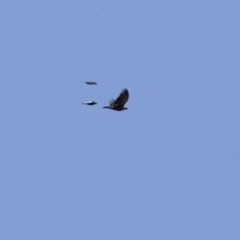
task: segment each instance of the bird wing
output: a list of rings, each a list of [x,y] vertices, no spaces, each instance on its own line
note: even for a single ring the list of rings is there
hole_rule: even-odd
[[[116,100],[115,99],[114,105],[117,106],[121,106],[123,107],[128,100],[129,96],[129,93],[127,89],[126,88],[122,90],[122,91]]]
[[[111,108],[115,106],[115,100],[113,99],[109,101],[109,105]]]

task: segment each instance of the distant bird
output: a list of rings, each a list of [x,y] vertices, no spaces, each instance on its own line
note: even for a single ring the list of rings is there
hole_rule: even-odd
[[[90,101],[86,102],[82,103],[82,104],[89,105],[93,105],[98,104],[94,101]]]
[[[88,82],[83,82],[89,85],[97,85],[97,83],[93,81],[86,81]]]
[[[116,100],[114,100],[114,99],[109,102],[109,106],[102,107],[105,108],[106,108],[118,111],[126,110],[129,108],[124,107],[125,103],[127,102],[129,97],[129,93],[127,89],[126,88],[122,90],[122,91]]]

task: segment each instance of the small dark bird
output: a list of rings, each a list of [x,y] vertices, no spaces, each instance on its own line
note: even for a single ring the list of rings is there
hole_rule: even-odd
[[[129,93],[127,89],[126,88],[122,90],[122,91],[116,100],[114,100],[114,99],[109,102],[109,106],[102,107],[105,108],[106,108],[118,111],[126,110],[129,108],[124,107],[125,103],[127,102],[129,97]]]
[[[82,103],[82,104],[89,105],[93,105],[98,104],[94,101],[90,101],[86,102]]]
[[[93,81],[89,81],[87,82],[83,82],[89,85],[97,85],[97,83]]]

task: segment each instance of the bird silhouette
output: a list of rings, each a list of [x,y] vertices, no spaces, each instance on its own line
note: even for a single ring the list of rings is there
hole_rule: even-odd
[[[127,102],[129,97],[129,93],[127,89],[125,89],[127,88],[123,89],[119,96],[118,96],[116,100],[114,100],[114,99],[109,102],[109,106],[106,106],[102,108],[106,108],[118,111],[126,110],[129,108],[124,107],[125,103]]]
[[[83,82],[89,85],[97,85],[97,83],[93,81],[86,81],[88,82]]]
[[[93,105],[98,104],[94,101],[88,101],[81,104],[89,105]]]

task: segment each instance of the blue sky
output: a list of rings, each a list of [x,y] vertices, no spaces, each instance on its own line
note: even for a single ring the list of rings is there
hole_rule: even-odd
[[[64,239],[103,240],[109,239],[206,240],[240,239],[240,151],[239,147],[240,135],[239,91],[240,87],[240,30],[240,1],[234,1],[45,1],[0,1],[0,14],[1,46],[0,50],[1,70],[0,107],[1,111],[0,126],[0,185],[1,193],[0,240]],[[127,111],[117,112],[102,108],[125,87],[130,91],[130,98],[126,105]],[[85,106],[80,103],[94,99],[98,104],[94,106]],[[98,86],[89,86],[82,83],[89,80],[97,81]]]

